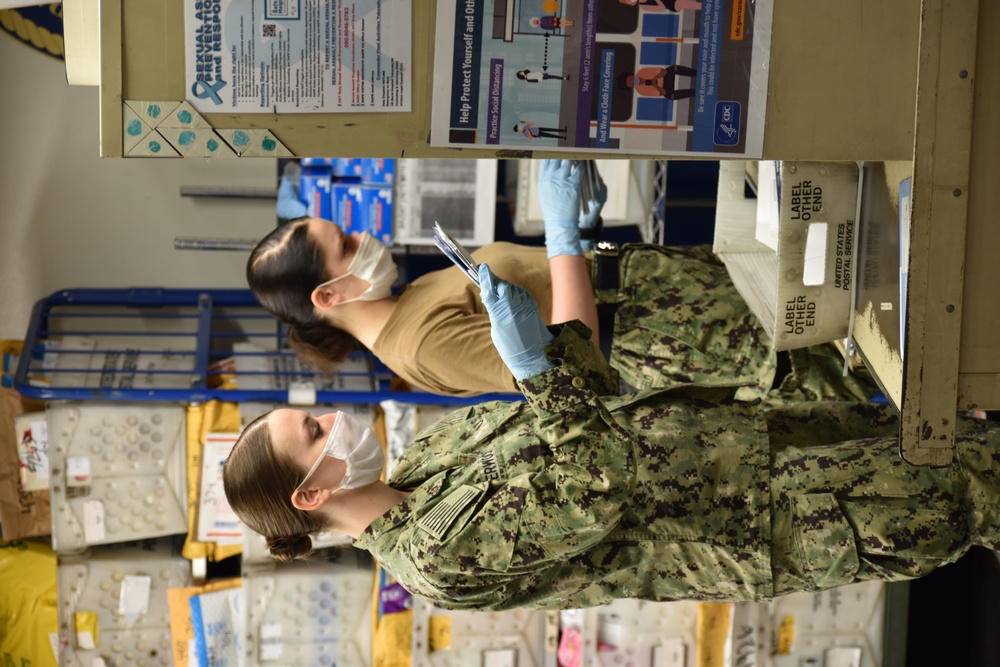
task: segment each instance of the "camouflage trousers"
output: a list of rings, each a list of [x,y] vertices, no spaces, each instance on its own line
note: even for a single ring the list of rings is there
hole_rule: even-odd
[[[842,375],[843,358],[832,343],[789,351],[791,372],[775,387],[778,357],[764,331],[733,284],[724,265],[707,246],[669,247],[647,244],[631,244],[623,247],[619,262],[619,289],[596,292],[597,303],[618,303],[610,362],[626,384],[635,389],[667,388],[681,383],[718,384],[745,383],[737,397],[744,400],[759,398],[775,405],[799,401],[865,401],[875,394],[876,386],[868,375]]]
[[[798,405],[766,412],[771,447],[772,563],[775,595],[830,588],[865,580],[903,580],[923,576],[941,565],[956,561],[973,544],[1000,550],[1000,424],[962,419],[958,422],[955,459],[951,466],[937,469],[909,466],[898,454],[898,421],[890,408],[880,405],[827,403]]]

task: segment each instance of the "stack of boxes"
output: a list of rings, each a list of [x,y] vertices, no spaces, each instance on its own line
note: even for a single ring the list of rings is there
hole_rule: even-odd
[[[395,179],[395,160],[379,158],[301,158],[302,172],[300,186],[300,195],[308,210],[308,215],[333,221],[346,232],[368,232],[386,245],[391,245],[393,238],[393,186]]]
[[[331,219],[332,164],[335,160],[324,158],[301,158],[301,165],[302,169],[300,179],[300,198],[307,207],[307,215],[325,219]]]
[[[721,161],[713,251],[725,264],[734,284],[762,325],[776,350],[790,350],[841,339],[848,335],[855,270],[856,222],[860,216],[862,174],[857,163],[797,162],[760,163],[757,171],[758,200],[746,196],[747,165],[742,161]],[[758,227],[759,199],[771,198],[769,217],[775,219]]]

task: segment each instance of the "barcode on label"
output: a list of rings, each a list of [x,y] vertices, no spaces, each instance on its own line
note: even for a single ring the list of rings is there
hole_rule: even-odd
[[[277,25],[273,23],[263,23],[261,27],[262,33],[262,37],[275,37],[277,32]]]

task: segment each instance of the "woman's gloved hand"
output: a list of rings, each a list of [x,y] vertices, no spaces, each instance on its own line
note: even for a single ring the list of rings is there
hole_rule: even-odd
[[[581,212],[579,218],[579,228],[581,232],[580,246],[585,252],[593,249],[596,237],[600,232],[599,222],[602,209],[607,200],[608,189],[598,172],[597,188],[593,193],[595,198],[588,201],[588,213]]]
[[[580,208],[579,202],[581,173],[579,163],[573,160],[542,160],[538,183],[538,196],[544,219],[545,237],[548,259],[560,255],[582,255],[579,226]]]
[[[545,347],[553,340],[553,336],[545,326],[539,312],[537,304],[529,292],[520,286],[511,284],[495,276],[486,264],[479,264],[480,297],[487,310],[491,323],[491,338],[502,359],[515,378],[520,381],[551,369],[553,365],[545,356]]]

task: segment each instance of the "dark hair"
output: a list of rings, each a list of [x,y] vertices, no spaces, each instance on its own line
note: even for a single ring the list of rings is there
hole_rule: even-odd
[[[522,79],[526,79],[526,75],[530,70],[525,69],[527,70],[523,70],[516,72],[516,74],[517,78]]]
[[[267,425],[267,418],[270,413],[266,413],[249,424],[239,437],[222,469],[224,491],[231,508],[246,526],[265,537],[272,557],[283,562],[310,557],[314,554],[310,534],[322,531],[325,527],[319,515],[295,508],[291,500],[292,494],[306,474],[290,458],[275,451]]]
[[[308,234],[308,218],[296,218],[277,228],[260,241],[249,256],[246,269],[247,283],[262,306],[275,317],[288,325],[288,341],[300,359],[324,373],[332,373],[354,348],[355,342],[350,334],[329,324],[325,319],[316,314],[311,298],[314,288],[332,278],[326,272],[323,251]]]

